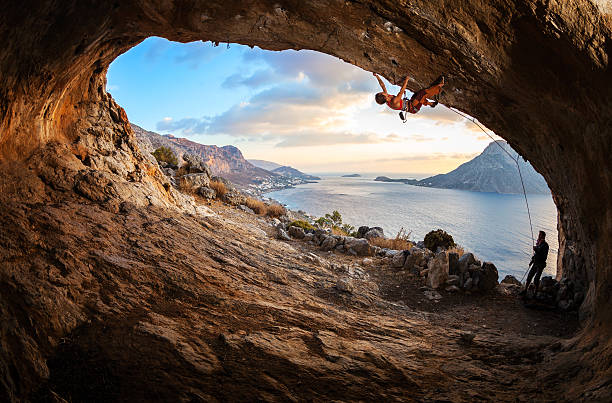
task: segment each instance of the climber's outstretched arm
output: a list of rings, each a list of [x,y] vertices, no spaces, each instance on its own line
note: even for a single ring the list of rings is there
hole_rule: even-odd
[[[397,97],[402,98],[404,93],[406,90],[409,79],[409,75],[408,77],[407,75],[404,81],[400,90],[396,96]]]
[[[373,74],[376,78],[384,93],[387,93],[387,90],[384,83],[380,77],[379,77],[377,73],[373,73]]]

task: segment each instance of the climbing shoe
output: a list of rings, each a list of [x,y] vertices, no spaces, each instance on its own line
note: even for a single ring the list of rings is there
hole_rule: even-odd
[[[404,113],[402,112],[400,112],[399,115],[402,121],[403,119],[403,121],[406,120],[404,116]]]
[[[436,99],[436,102],[435,100],[431,106],[433,108],[435,108],[438,104],[439,103]]]

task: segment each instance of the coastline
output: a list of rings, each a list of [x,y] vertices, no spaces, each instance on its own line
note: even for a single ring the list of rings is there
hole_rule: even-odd
[[[427,232],[440,228],[450,233],[460,245],[486,260],[495,261],[502,273],[521,277],[529,262],[531,255],[531,241],[527,216],[522,195],[478,192],[455,189],[443,189],[379,182],[375,182],[370,178],[355,179],[330,176],[315,185],[299,186],[266,193],[266,197],[277,202],[294,211],[301,211],[313,217],[321,217],[336,210],[340,212],[345,222],[357,227],[364,225],[372,227],[383,227],[386,237],[392,237],[402,228],[413,233],[411,239],[422,239]],[[546,271],[547,275],[554,275],[558,245],[556,226],[556,208],[550,196],[533,194],[529,196],[534,228],[543,229],[547,234],[551,247]]]

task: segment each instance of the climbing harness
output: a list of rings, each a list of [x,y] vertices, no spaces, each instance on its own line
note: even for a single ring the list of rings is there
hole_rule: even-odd
[[[403,101],[403,105],[402,109],[399,114],[399,116],[403,123],[406,123],[408,119],[408,113],[412,105],[410,101],[412,99],[407,97],[406,92],[404,92],[404,96],[402,100]],[[438,105],[439,101],[439,94],[437,94],[433,97],[436,103],[431,107],[434,107]]]
[[[518,170],[523,192],[524,197],[527,209],[528,216],[530,227],[531,232],[532,246],[536,245],[535,244],[534,239],[532,222],[531,218],[529,205],[526,193],[524,182],[520,168],[518,160],[518,153],[516,158],[514,157],[492,137],[474,118],[470,117],[455,109],[451,107],[447,107],[452,111],[470,121],[474,124],[498,145],[502,151],[506,153],[515,163]],[[528,267],[521,280],[522,282],[527,272],[529,271],[530,267]]]

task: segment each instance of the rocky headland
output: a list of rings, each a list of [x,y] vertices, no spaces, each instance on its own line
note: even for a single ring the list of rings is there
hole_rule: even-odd
[[[542,176],[534,170],[530,163],[524,160],[504,141],[497,141],[489,144],[481,154],[450,172],[418,180],[414,179],[392,179],[385,176],[378,176],[373,180],[381,182],[398,182],[416,186],[488,192],[507,194],[514,194],[523,193],[523,182],[527,193],[549,194],[550,190]],[[520,175],[515,160],[518,161],[521,170]]]
[[[504,141],[496,141],[489,144],[481,154],[450,172],[422,179],[415,185],[428,187],[467,190],[482,192],[490,192],[508,194],[518,194],[523,193],[523,182],[527,193],[542,194],[551,194],[544,178],[526,161]],[[515,160],[521,169],[519,174]]]
[[[386,176],[379,176],[374,179],[374,181],[383,182],[388,182],[392,183],[394,182],[407,184],[414,185],[418,185],[419,181],[420,180],[412,179],[408,179],[404,178],[400,179],[393,179]]]

